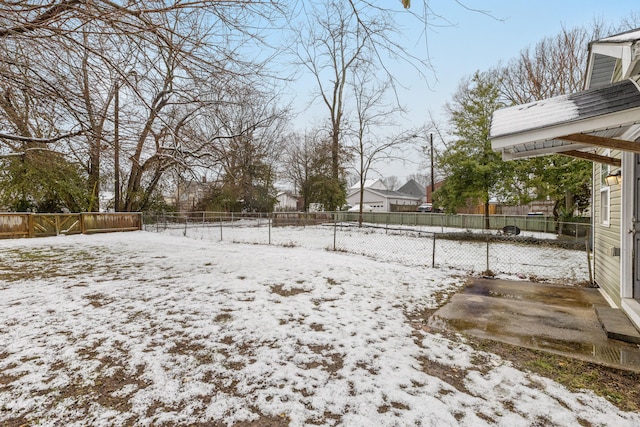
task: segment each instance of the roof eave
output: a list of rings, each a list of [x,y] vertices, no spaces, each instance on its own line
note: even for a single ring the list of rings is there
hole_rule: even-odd
[[[568,144],[560,146],[531,150],[514,152],[508,151],[502,151],[502,157],[504,161],[530,158],[543,156],[553,154],[559,154],[566,151],[581,150],[592,148],[591,146],[584,144],[567,143]]]
[[[492,150],[504,153],[510,149],[527,143],[549,141],[559,139],[563,136],[578,133],[592,133],[602,130],[616,128],[620,128],[640,123],[640,107],[592,118],[525,131],[521,132],[517,132],[507,135],[496,136],[491,138]],[[561,147],[549,147],[548,150],[543,149],[536,155],[564,151]],[[568,143],[566,150],[579,149],[577,144]]]

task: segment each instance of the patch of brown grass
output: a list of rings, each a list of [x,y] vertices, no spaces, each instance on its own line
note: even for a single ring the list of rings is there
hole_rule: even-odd
[[[270,290],[271,288],[271,292],[275,293],[281,296],[288,297],[297,295],[303,293],[305,293],[310,292],[304,289],[298,288],[293,288],[285,289],[285,285],[281,284],[276,284],[278,285],[271,285]]]
[[[528,371],[553,380],[563,385],[573,392],[588,389],[605,398],[621,410],[636,412],[640,410],[640,373],[622,370],[583,361],[572,359],[562,356],[537,350],[524,348],[490,340],[475,339],[469,342],[476,349],[493,353],[498,355],[503,359],[511,361],[515,367],[521,370]]]

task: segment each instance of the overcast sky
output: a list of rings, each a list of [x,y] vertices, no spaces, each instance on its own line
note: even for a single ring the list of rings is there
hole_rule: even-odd
[[[435,12],[450,20],[453,25],[445,26],[430,25],[428,30],[426,44],[423,33],[424,28],[407,14],[406,22],[399,22],[406,27],[407,47],[415,49],[417,56],[424,57],[427,49],[435,73],[427,73],[429,81],[420,80],[406,65],[394,67],[394,72],[408,86],[408,90],[400,90],[401,102],[410,110],[406,128],[416,127],[429,122],[429,113],[444,123],[446,119],[442,108],[451,98],[462,78],[472,75],[476,70],[483,71],[507,62],[525,48],[534,45],[545,37],[553,36],[559,33],[563,26],[569,29],[578,26],[588,26],[596,19],[617,25],[630,14],[640,15],[640,7],[637,0],[617,0],[609,2],[590,0],[538,0],[534,2],[522,0],[502,0],[466,1],[462,3],[484,10],[485,14],[466,9],[454,0],[432,0],[429,5]],[[382,168],[384,176],[395,175],[402,181],[408,176],[421,170],[419,165],[401,164]],[[311,123],[319,114],[309,113],[300,116],[296,122],[298,129],[302,131],[307,123]],[[308,101],[311,88],[303,85],[296,88],[299,104],[304,100]],[[412,3],[412,10],[418,13],[422,2],[417,0]]]

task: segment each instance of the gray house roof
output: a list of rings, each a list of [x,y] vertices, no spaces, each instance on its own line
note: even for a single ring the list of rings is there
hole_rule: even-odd
[[[418,200],[422,196],[413,196],[409,194],[403,193],[399,191],[386,190],[382,190],[373,188],[364,188],[364,192],[369,192],[387,198],[403,199],[410,200]],[[348,198],[360,192],[360,189],[350,191],[347,195],[347,199]]]
[[[401,187],[397,191],[404,194],[419,198],[422,198],[426,193],[426,188],[417,183],[414,179],[411,179]]]
[[[497,110],[493,115],[490,133],[493,149],[502,152],[504,158],[508,159],[549,153],[583,149],[589,146],[589,141],[575,134],[581,134],[610,139],[622,136],[631,126],[640,123],[640,75],[622,82],[544,100]]]

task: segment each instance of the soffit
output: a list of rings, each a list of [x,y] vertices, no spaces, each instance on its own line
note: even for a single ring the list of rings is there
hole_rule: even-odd
[[[527,157],[556,153],[581,151],[604,146],[621,150],[640,152],[640,143],[624,139],[630,135],[640,126],[640,87],[638,81],[640,77],[597,88],[498,110],[493,114],[490,135],[493,149],[502,152],[504,159]]]

